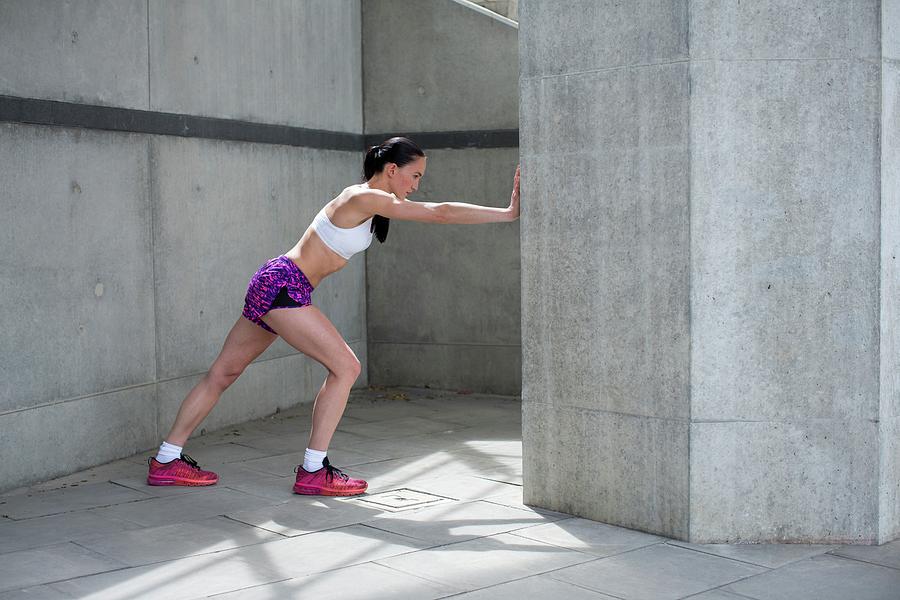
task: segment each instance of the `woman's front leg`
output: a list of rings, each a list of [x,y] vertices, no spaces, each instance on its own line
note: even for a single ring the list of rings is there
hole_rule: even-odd
[[[343,414],[350,391],[361,371],[360,362],[328,318],[315,306],[296,307],[272,310],[263,317],[263,321],[275,330],[293,347],[321,363],[328,370],[328,374],[315,399],[309,448],[325,452]]]

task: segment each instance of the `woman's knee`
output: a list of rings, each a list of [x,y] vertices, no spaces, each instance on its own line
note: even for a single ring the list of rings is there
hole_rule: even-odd
[[[345,356],[339,364],[329,369],[337,378],[352,382],[355,382],[361,372],[361,363],[354,354],[350,353],[349,355]]]
[[[244,369],[240,367],[236,367],[224,365],[213,365],[206,376],[209,383],[215,387],[223,391],[232,385],[242,373]]]

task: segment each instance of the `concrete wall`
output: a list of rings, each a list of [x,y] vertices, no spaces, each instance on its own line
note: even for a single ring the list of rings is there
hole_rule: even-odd
[[[900,326],[900,265],[900,179],[900,0],[885,0],[881,8],[881,162],[881,199],[880,298],[881,304],[880,327],[880,394],[879,425],[880,455],[879,542],[900,537]]]
[[[181,399],[208,367],[240,312],[247,281],[260,263],[291,248],[318,209],[358,175],[361,153],[307,148],[6,123],[0,126],[0,162],[2,173],[0,236],[0,327],[4,331],[0,364],[0,455],[7,459],[0,475],[0,490],[73,471],[155,446],[168,430]],[[281,1],[261,4],[206,2],[32,2],[23,0],[0,2],[0,94],[163,111],[362,133],[360,10],[359,1]],[[201,427],[210,430],[312,400],[325,374],[325,369],[279,341],[248,368]],[[365,263],[360,257],[317,289],[314,302],[328,314],[366,366]]]
[[[375,243],[367,254],[369,370],[372,383],[416,385],[512,394],[520,392],[520,320],[518,223],[469,226],[441,226],[409,222],[393,222],[385,245]],[[517,82],[517,32],[513,23],[451,0],[423,3],[410,0],[369,0],[363,3],[364,112],[366,133],[387,135],[427,132],[516,129],[518,121]],[[421,201],[458,201],[495,206],[507,206],[518,153],[517,148],[425,149],[429,163],[419,191],[409,199]]]
[[[530,503],[698,542],[768,541],[875,542],[897,536],[896,421],[893,417],[896,313],[890,291],[896,278],[886,254],[896,243],[895,199],[890,197],[892,138],[888,132],[896,91],[888,90],[890,49],[881,50],[897,2],[856,2],[850,10],[835,2],[768,1],[743,4],[699,0],[665,3],[571,2],[564,6],[521,2],[523,217],[523,371],[525,498]]]

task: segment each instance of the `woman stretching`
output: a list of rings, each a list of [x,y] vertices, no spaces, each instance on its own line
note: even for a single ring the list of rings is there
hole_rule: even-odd
[[[464,224],[513,221],[519,216],[519,172],[517,168],[509,207],[497,208],[461,203],[418,203],[405,200],[417,187],[426,170],[426,157],[422,150],[408,138],[395,137],[369,149],[364,160],[365,183],[349,186],[322,208],[297,244],[286,254],[268,261],[251,277],[242,316],[232,328],[210,370],[184,399],[171,430],[155,458],[149,458],[148,485],[213,486],[219,479],[215,473],[203,470],[181,450],[194,429],[202,422],[224,392],[279,335],[293,347],[324,365],[329,372],[315,399],[310,437],[302,465],[298,466],[293,492],[300,494],[346,496],[364,493],[368,483],[350,477],[328,463],[327,449],[343,413],[351,388],[360,373],[360,362],[328,318],[310,302],[313,290],[325,277],[343,268],[352,256],[368,248],[374,235],[383,243],[388,233],[389,219]]]

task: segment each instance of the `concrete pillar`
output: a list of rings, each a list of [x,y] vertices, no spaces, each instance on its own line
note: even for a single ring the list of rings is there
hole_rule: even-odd
[[[523,425],[526,503],[696,542],[781,542],[880,543],[900,536],[900,451],[896,259],[900,244],[897,39],[900,28],[898,0],[843,2],[820,0],[623,2],[582,0],[565,3],[520,2],[523,334]]]

